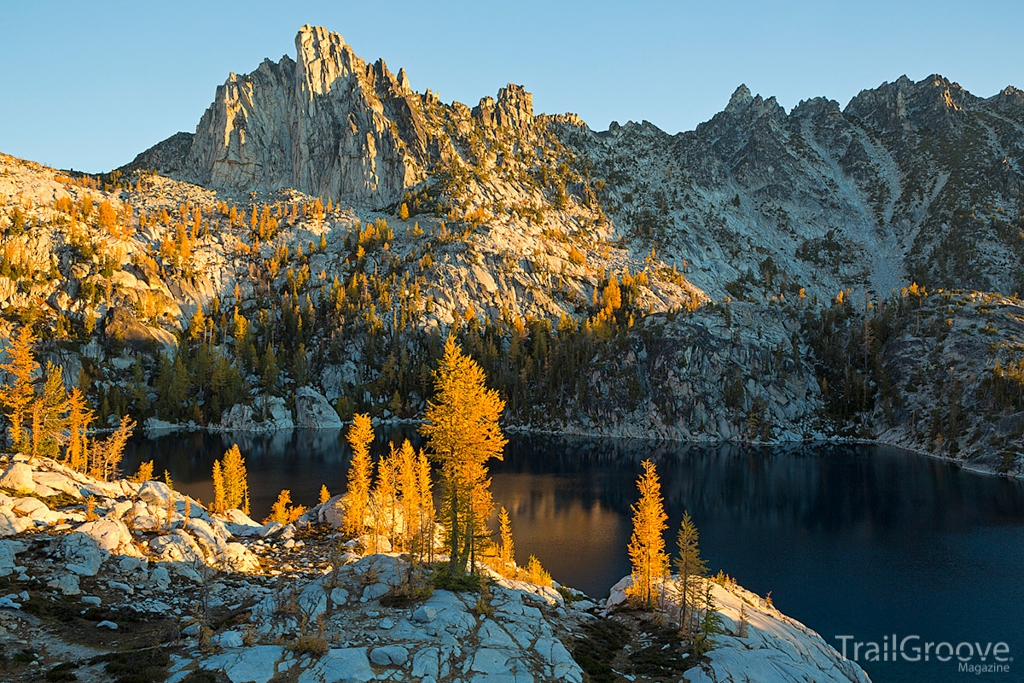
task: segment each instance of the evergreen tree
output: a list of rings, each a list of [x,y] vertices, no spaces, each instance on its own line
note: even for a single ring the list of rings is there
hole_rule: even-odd
[[[698,541],[698,531],[687,510],[684,514],[677,538],[678,555],[674,563],[676,568],[679,593],[679,621],[681,630],[685,633],[692,632],[691,626],[692,616],[696,611],[699,600],[699,581],[706,573],[706,563],[700,556]]]
[[[443,515],[450,558],[449,572],[464,571],[467,562],[475,563],[476,547],[488,536],[486,522],[489,515],[490,494],[485,463],[492,457],[501,458],[506,441],[497,422],[504,405],[496,390],[486,389],[484,372],[476,362],[464,354],[452,336],[445,343],[443,356],[434,375],[435,398],[429,402],[420,432],[426,437],[429,451],[441,464],[444,506]]]
[[[639,501],[631,506],[633,514],[633,531],[628,549],[632,565],[632,584],[629,591],[630,596],[641,606],[650,607],[655,604],[655,584],[667,574],[669,559],[664,550],[665,542],[662,534],[666,527],[667,516],[664,511],[659,479],[653,463],[646,459],[642,464],[644,471],[638,479],[637,485],[641,495]]]
[[[691,648],[692,652],[698,656],[705,654],[715,646],[714,636],[723,633],[723,625],[721,615],[718,610],[713,595],[714,581],[705,580],[702,598],[703,613],[698,631]]]

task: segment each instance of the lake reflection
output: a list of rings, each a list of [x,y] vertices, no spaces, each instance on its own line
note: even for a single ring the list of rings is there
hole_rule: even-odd
[[[964,472],[949,464],[883,446],[827,445],[759,448],[732,446],[698,447],[676,444],[511,435],[504,462],[491,463],[494,499],[509,510],[520,564],[534,553],[556,579],[599,597],[629,569],[626,547],[630,532],[630,506],[637,498],[635,483],[642,458],[653,458],[661,477],[672,541],[685,508],[700,529],[702,550],[713,571],[724,570],[752,591],[771,594],[780,610],[808,624],[835,646],[841,633],[876,642],[893,633],[940,641],[1007,641],[1019,660],[1024,648],[1020,614],[1024,601],[1024,487],[1021,483]],[[248,464],[254,518],[265,516],[281,488],[289,488],[295,502],[313,504],[322,483],[335,494],[343,491],[349,455],[342,433],[298,431],[269,437],[243,437],[239,444]],[[124,464],[128,472],[141,460],[155,459],[157,473],[168,468],[179,489],[208,501],[212,498],[211,464],[234,441],[222,436],[194,434],[133,441]],[[954,663],[862,663],[875,681],[962,681]],[[375,454],[386,448],[386,440],[416,436],[410,429],[393,430],[374,444]],[[985,680],[1021,680],[1017,669],[1010,675],[986,674]]]

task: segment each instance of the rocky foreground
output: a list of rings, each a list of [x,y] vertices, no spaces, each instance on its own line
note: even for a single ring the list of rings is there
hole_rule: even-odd
[[[458,592],[422,586],[412,591],[409,557],[386,553],[360,556],[360,541],[343,539],[332,524],[340,514],[340,496],[313,509],[293,524],[258,524],[236,510],[225,516],[210,515],[201,504],[158,482],[98,482],[48,460],[2,456],[0,464],[0,612],[0,672],[6,681],[199,681],[328,683],[377,680],[438,682],[515,683],[542,681],[868,681],[861,670],[835,653],[815,632],[775,611],[760,598],[728,582],[713,588],[726,631],[708,656],[691,657],[663,616],[622,610],[624,580],[600,603],[564,586],[544,587],[489,574],[486,589]],[[741,608],[749,624],[745,638],[738,637]]]

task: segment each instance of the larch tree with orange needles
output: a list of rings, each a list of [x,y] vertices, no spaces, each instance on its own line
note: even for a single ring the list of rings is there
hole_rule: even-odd
[[[665,551],[664,531],[667,527],[667,516],[664,510],[660,484],[654,465],[649,459],[641,463],[644,470],[638,480],[637,485],[641,495],[639,500],[630,507],[633,513],[633,530],[628,550],[632,565],[632,584],[628,591],[631,598],[641,606],[649,607],[655,604],[655,583],[667,575],[669,566],[669,559]]]
[[[372,474],[372,463],[370,456],[369,447],[374,438],[372,425],[368,414],[356,414],[346,436],[353,453],[348,475],[348,484],[344,522],[345,530],[351,534],[360,535],[364,529],[366,513],[368,508]]]
[[[493,457],[501,459],[506,440],[497,422],[505,405],[497,391],[486,387],[484,372],[474,360],[464,354],[451,335],[446,341],[442,358],[434,376],[435,397],[429,401],[420,431],[426,438],[428,451],[441,465],[441,478],[443,489],[443,507],[441,516],[445,527],[450,560],[449,571],[453,573],[464,571],[468,561],[475,570],[476,548],[490,536],[486,524],[491,505],[486,462]]]
[[[23,450],[29,445],[27,432],[25,428],[26,422],[31,416],[30,406],[35,397],[34,379],[33,375],[40,368],[33,355],[32,347],[36,340],[30,328],[22,325],[13,336],[7,348],[7,361],[0,368],[7,375],[7,382],[0,390],[0,402],[8,414],[10,421],[10,436],[15,450]]]

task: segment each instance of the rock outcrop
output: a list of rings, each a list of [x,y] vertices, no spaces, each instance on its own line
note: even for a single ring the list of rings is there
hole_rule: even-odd
[[[213,103],[203,116],[182,160],[186,140],[180,134],[139,156],[133,164],[151,167],[213,188],[244,192],[292,187],[312,195],[341,198],[354,204],[378,207],[394,204],[410,186],[425,179],[424,168],[427,141],[423,119],[423,99],[410,90],[404,71],[392,74],[382,60],[367,65],[338,34],[319,27],[303,26],[295,38],[296,60],[286,56],[276,63],[266,59],[254,73],[232,76],[218,89]]]
[[[856,663],[843,657],[818,634],[801,623],[782,614],[763,598],[727,580],[723,584],[704,578],[721,619],[723,632],[715,636],[715,646],[700,665],[686,671],[687,680],[693,683],[738,683],[742,681],[762,681],[776,683],[802,683],[809,680],[818,683],[870,683],[868,676]],[[606,602],[606,609],[612,612],[627,603],[625,592],[632,582],[628,575],[613,586]],[[675,605],[678,597],[673,580],[664,584],[669,605]],[[662,619],[669,622],[677,615],[675,607],[660,611]]]
[[[314,389],[308,386],[297,388],[294,394],[295,400],[295,425],[300,428],[325,429],[340,429],[343,424],[337,412],[331,405],[325,396]]]

